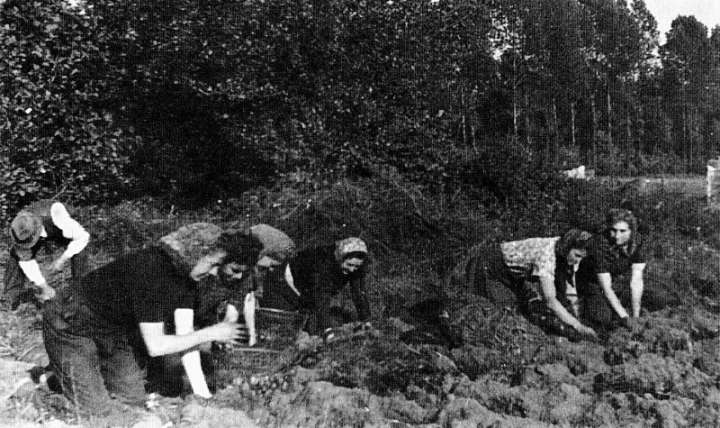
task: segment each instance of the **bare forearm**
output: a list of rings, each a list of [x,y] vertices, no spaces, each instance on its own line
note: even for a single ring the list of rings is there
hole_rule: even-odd
[[[630,285],[631,289],[632,309],[633,317],[640,317],[641,302],[644,288],[644,284],[641,278],[640,280],[632,281]]]
[[[644,287],[643,275],[645,267],[645,263],[636,263],[632,265],[632,269],[630,285],[631,291],[631,301],[633,317],[639,317],[640,315],[641,303]]]
[[[61,257],[65,260],[69,260],[74,256],[78,254],[85,249],[89,242],[90,235],[84,229],[77,232],[74,238],[68,245],[66,249],[63,253]]]
[[[610,305],[620,318],[624,318],[628,316],[628,313],[622,305],[612,287],[612,280],[610,274],[606,273],[607,274],[598,274],[598,280],[605,296],[607,300]]]
[[[33,260],[26,261],[19,261],[18,263],[21,269],[27,278],[37,286],[45,286],[47,283],[44,277],[36,260]]]
[[[548,308],[552,310],[555,315],[563,322],[577,329],[583,325],[556,299],[551,300],[553,301],[548,301],[547,304]]]
[[[206,333],[206,328],[186,334],[180,335],[165,335],[153,338],[150,342],[146,341],[146,346],[149,354],[154,357],[187,351],[202,344],[212,340]]]
[[[196,350],[197,351],[192,351],[182,356],[181,360],[194,394],[208,399],[211,395],[201,366],[200,352]]]

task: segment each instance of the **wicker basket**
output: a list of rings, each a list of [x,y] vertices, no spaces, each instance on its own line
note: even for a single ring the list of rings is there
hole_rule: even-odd
[[[231,377],[258,375],[275,372],[288,363],[294,356],[294,343],[298,333],[305,321],[305,316],[298,312],[278,311],[262,308],[256,312],[256,327],[259,338],[258,344],[252,348],[241,346],[232,347],[214,353],[214,357],[216,369],[227,373]]]
[[[260,346],[271,349],[280,350],[293,345],[298,333],[303,326],[305,320],[305,316],[298,312],[279,311],[265,308],[259,308],[256,313],[256,326],[259,336],[261,337]]]

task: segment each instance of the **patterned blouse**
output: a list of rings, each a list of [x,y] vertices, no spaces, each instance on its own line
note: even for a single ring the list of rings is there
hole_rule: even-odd
[[[560,237],[541,237],[501,243],[500,246],[504,262],[510,270],[512,274],[518,277],[526,278],[530,276],[554,278],[556,265],[555,247]]]

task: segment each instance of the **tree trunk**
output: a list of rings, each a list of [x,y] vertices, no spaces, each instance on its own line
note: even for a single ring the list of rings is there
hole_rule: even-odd
[[[611,146],[613,145],[612,126],[612,113],[611,98],[610,91],[608,85],[607,98],[607,135],[608,145]]]
[[[526,90],[524,94],[524,119],[525,123],[526,143],[528,148],[532,147],[531,146],[531,135],[530,108],[530,104],[528,90]]]
[[[576,105],[574,101],[570,103],[570,110],[571,116],[570,121],[571,135],[571,141],[573,150],[576,146],[576,109]]]
[[[518,135],[518,119],[519,113],[517,97],[518,84],[517,71],[517,62],[516,55],[513,55],[513,101],[513,131],[514,141],[518,141],[519,136]]]
[[[595,98],[595,94],[591,93],[590,97],[591,107],[592,126],[591,133],[591,155],[593,168],[597,168],[597,130],[598,122],[596,105]]]
[[[636,155],[636,159],[640,159],[642,153],[642,149],[643,143],[645,139],[645,121],[643,107],[640,103],[637,110],[637,134],[635,147]]]
[[[634,149],[634,144],[633,144],[631,127],[632,121],[632,106],[628,104],[628,109],[631,110],[627,112],[626,125],[626,142],[624,146],[624,150],[628,153],[627,159],[634,159],[636,152]],[[631,157],[631,151],[633,155]]]
[[[552,148],[553,152],[552,155],[553,165],[557,166],[559,162],[559,158],[560,136],[557,109],[557,105],[556,100],[557,99],[553,98],[552,103]]]
[[[683,158],[685,161],[685,171],[686,173],[689,164],[689,160],[688,139],[687,110],[687,106],[683,102],[682,119],[682,144]]]

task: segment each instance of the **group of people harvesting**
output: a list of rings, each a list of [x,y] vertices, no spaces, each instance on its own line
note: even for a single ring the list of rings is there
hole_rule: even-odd
[[[178,353],[193,392],[202,397],[212,396],[201,367],[199,346],[212,342],[231,342],[248,339],[247,327],[236,316],[245,309],[228,305],[224,318],[200,325],[198,311],[207,287],[237,288],[250,286],[259,306],[306,314],[304,328],[309,334],[326,335],[341,321],[331,313],[331,299],[346,288],[351,294],[357,320],[370,321],[371,311],[364,280],[369,254],[365,241],[353,236],[326,245],[297,250],[291,238],[276,228],[262,224],[244,230],[224,232],[210,250],[187,272],[180,270],[160,244],[128,253],[91,272],[84,250],[91,237],[60,201],[41,201],[23,208],[9,225],[10,252],[5,272],[5,301],[13,308],[26,299],[38,299],[43,306],[43,339],[57,387],[78,407],[96,415],[127,404],[143,404],[146,396],[146,368],[150,359]],[[461,278],[452,286],[465,287],[500,304],[516,304],[529,319],[550,333],[576,338],[591,337],[621,325],[630,327],[641,314],[641,306],[651,311],[673,303],[670,298],[644,286],[643,275],[646,259],[635,216],[628,209],[609,210],[604,233],[596,235],[574,229],[559,237],[540,237],[473,248],[463,265]],[[66,248],[49,269],[58,273],[69,261],[73,270],[70,285],[59,290],[49,286],[36,260],[37,251],[51,242]]]

